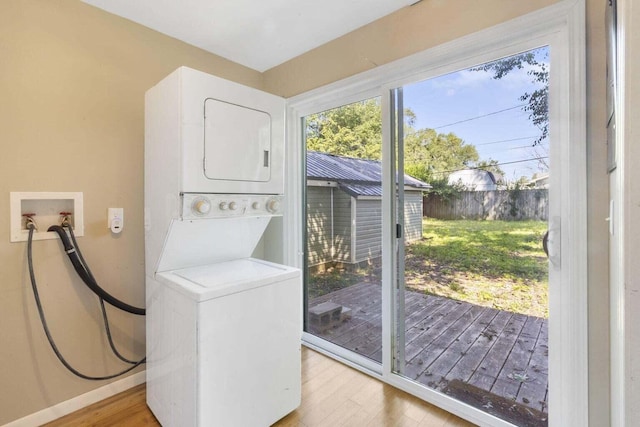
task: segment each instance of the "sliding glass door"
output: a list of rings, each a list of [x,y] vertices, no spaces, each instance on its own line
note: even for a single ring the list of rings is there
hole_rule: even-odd
[[[548,262],[545,250],[549,226],[549,149],[547,100],[550,63],[548,49],[544,47],[449,74],[414,83],[392,90],[395,165],[397,174],[428,183],[430,187],[419,201],[419,221],[414,219],[412,187],[398,183],[394,200],[398,233],[395,247],[396,277],[393,293],[395,320],[395,350],[393,372],[421,385],[454,398],[516,425],[546,426],[548,418]]]
[[[574,16],[564,9],[535,22],[535,34],[514,24],[432,52],[428,52],[297,97],[290,101],[289,141],[303,141],[289,153],[288,172],[301,179],[290,186],[293,197],[290,202],[292,218],[289,260],[305,270],[304,343],[478,424],[506,426],[584,425],[586,418],[586,241],[584,111],[582,101],[580,55],[573,46],[578,32],[577,20],[554,21],[554,16]]]

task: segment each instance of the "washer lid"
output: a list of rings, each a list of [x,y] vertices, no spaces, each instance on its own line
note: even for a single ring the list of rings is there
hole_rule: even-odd
[[[156,274],[156,278],[161,282],[186,295],[198,301],[202,301],[241,292],[293,278],[299,278],[301,273],[298,269],[261,260],[250,258],[245,258],[170,271]]]
[[[197,285],[207,288],[217,288],[230,285],[235,285],[249,281],[261,280],[280,275],[288,270],[283,266],[276,266],[272,264],[267,265],[253,260],[245,259],[235,260],[174,271],[173,274],[188,280]]]

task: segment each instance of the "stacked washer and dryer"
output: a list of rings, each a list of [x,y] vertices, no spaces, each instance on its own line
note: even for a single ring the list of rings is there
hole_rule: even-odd
[[[147,92],[145,110],[145,235],[147,334],[147,403],[163,426],[268,426],[296,408],[300,402],[301,277],[299,270],[252,257],[270,222],[282,214],[284,170],[284,99],[182,66]],[[279,251],[274,258],[282,258],[282,235]]]

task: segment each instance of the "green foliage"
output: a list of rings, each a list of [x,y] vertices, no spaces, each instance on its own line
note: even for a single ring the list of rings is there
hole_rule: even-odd
[[[426,251],[430,259],[446,263],[453,270],[463,270],[493,278],[533,280],[546,280],[547,271],[546,262],[541,242],[547,226],[545,221],[484,221],[462,220],[450,221],[430,219],[425,219],[423,236],[429,241],[428,245],[416,245],[416,251]]]
[[[515,219],[518,215],[518,210],[517,203],[521,196],[524,186],[525,188],[526,178],[523,177],[508,186],[509,191],[508,194],[509,214]]]
[[[381,106],[378,98],[367,100],[346,105],[341,107],[306,116],[307,146],[308,150],[323,152],[343,156],[377,160],[381,159],[382,131]]]
[[[348,287],[360,282],[365,278],[365,272],[360,270],[352,271],[334,267],[331,267],[324,271],[314,272],[313,274],[309,274],[307,287],[308,297],[311,299]]]
[[[478,153],[475,147],[467,144],[460,138],[453,133],[441,134],[432,129],[421,129],[415,130],[405,125],[405,171],[410,175],[429,183],[439,180],[446,180],[449,172],[466,168],[479,159]]]
[[[436,180],[432,180],[430,183],[432,188],[427,191],[427,194],[436,196],[441,200],[449,202],[459,197],[461,192],[465,189],[461,185],[457,184],[448,184],[447,179],[440,179]]]
[[[405,164],[405,169],[404,167],[405,174],[420,180],[424,182],[427,182],[433,185],[433,180],[431,180],[432,174],[430,168],[427,163],[413,163],[409,164]]]

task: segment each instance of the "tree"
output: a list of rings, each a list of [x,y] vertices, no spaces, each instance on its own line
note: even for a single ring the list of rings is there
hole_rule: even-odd
[[[306,116],[307,149],[343,156],[376,160],[381,160],[382,131],[381,108],[378,98],[351,104],[312,115]],[[414,129],[416,118],[414,111],[404,110],[405,172],[418,179],[428,182],[447,179],[449,172],[470,167],[480,158],[474,146],[468,145],[460,138],[453,133],[441,134],[432,129]]]
[[[378,99],[369,99],[319,113],[306,116],[307,146],[309,150],[328,153],[336,155],[377,160],[381,160],[382,132],[381,105]]]
[[[405,172],[410,175],[425,182],[431,182],[439,180],[446,180],[450,172],[471,167],[479,158],[478,152],[474,146],[466,144],[461,138],[452,133],[444,134],[438,133],[434,130],[426,128],[417,130],[405,129]]]
[[[477,163],[475,167],[479,169],[491,172],[495,175],[497,179],[504,177],[504,172],[499,166],[498,160],[490,159],[488,160],[483,160]]]
[[[523,107],[524,111],[529,112],[529,118],[535,126],[541,130],[541,134],[534,142],[534,146],[538,145],[547,138],[549,122],[548,113],[549,66],[548,65],[548,50],[546,47],[537,49],[491,62],[472,69],[476,71],[488,71],[493,72],[493,79],[500,79],[516,69],[524,69],[527,65],[530,69],[526,72],[531,77],[531,81],[537,88],[530,93],[526,92],[518,98],[526,103]]]

